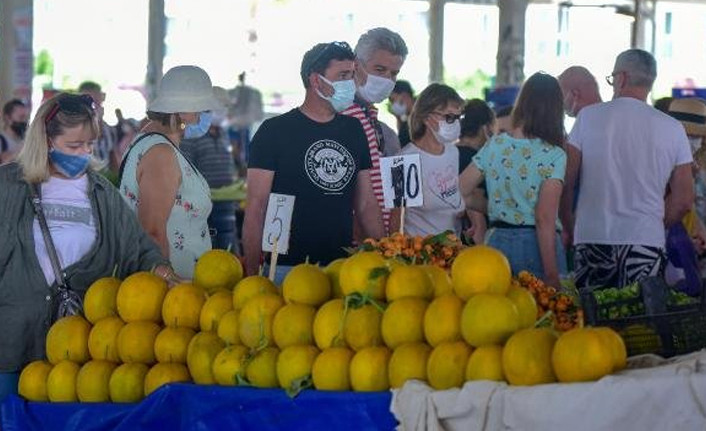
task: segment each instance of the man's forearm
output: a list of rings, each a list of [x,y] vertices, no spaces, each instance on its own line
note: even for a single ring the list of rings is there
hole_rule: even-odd
[[[243,224],[243,241],[246,275],[257,275],[261,259],[261,252],[262,232],[265,216],[264,211],[256,209],[252,209],[246,212]]]

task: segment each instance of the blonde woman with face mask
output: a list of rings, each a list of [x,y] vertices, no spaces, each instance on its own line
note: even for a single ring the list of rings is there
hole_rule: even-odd
[[[0,329],[0,401],[9,393],[16,393],[19,370],[29,362],[45,357],[45,337],[59,306],[61,277],[76,297],[81,298],[94,281],[112,274],[122,279],[135,272],[154,269],[159,275],[171,272],[158,248],[141,228],[137,220],[115,188],[94,170],[97,164],[91,157],[99,129],[93,101],[90,96],[61,93],[41,105],[28,130],[24,145],[16,161],[0,167]],[[52,245],[55,250],[58,268],[54,267]]]
[[[459,151],[455,144],[459,137],[461,128],[460,121],[464,101],[455,90],[445,85],[435,83],[430,85],[420,94],[413,107],[410,117],[410,132],[411,142],[402,149],[399,155],[416,154],[420,155],[422,184],[420,191],[423,196],[423,206],[405,208],[404,233],[422,236],[439,233],[449,230],[460,235],[462,213],[464,209],[463,201],[459,188]],[[391,231],[399,230],[400,216],[401,210],[396,207],[391,216]]]

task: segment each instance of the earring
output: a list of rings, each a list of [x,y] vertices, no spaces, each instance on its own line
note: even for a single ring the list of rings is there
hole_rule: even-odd
[[[186,126],[186,123],[182,121],[182,122],[179,123],[179,126],[182,131],[185,130]]]

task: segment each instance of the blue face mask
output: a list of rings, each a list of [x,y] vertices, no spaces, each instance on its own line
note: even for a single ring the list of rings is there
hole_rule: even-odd
[[[49,158],[58,172],[67,177],[73,179],[78,177],[85,173],[87,169],[91,159],[90,155],[70,155],[55,149],[51,148],[49,152]]]
[[[212,114],[210,111],[200,112],[199,118],[199,122],[196,124],[187,124],[184,131],[184,139],[192,139],[199,138],[205,135],[208,131],[211,125],[212,118]]]
[[[356,86],[354,80],[330,81],[320,75],[319,76],[322,80],[333,87],[335,93],[331,96],[324,96],[317,88],[316,90],[317,94],[322,98],[330,102],[333,108],[336,112],[340,112],[352,105],[353,103],[356,90]]]

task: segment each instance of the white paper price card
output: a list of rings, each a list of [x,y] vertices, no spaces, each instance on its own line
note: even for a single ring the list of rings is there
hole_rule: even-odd
[[[380,166],[383,190],[385,208],[402,207],[414,207],[423,205],[421,165],[419,154],[409,154],[397,156],[380,158]]]
[[[290,232],[291,223],[295,200],[295,196],[282,194],[270,193],[263,232],[262,243],[262,250],[268,252],[272,252],[277,242],[277,254],[287,254]]]

